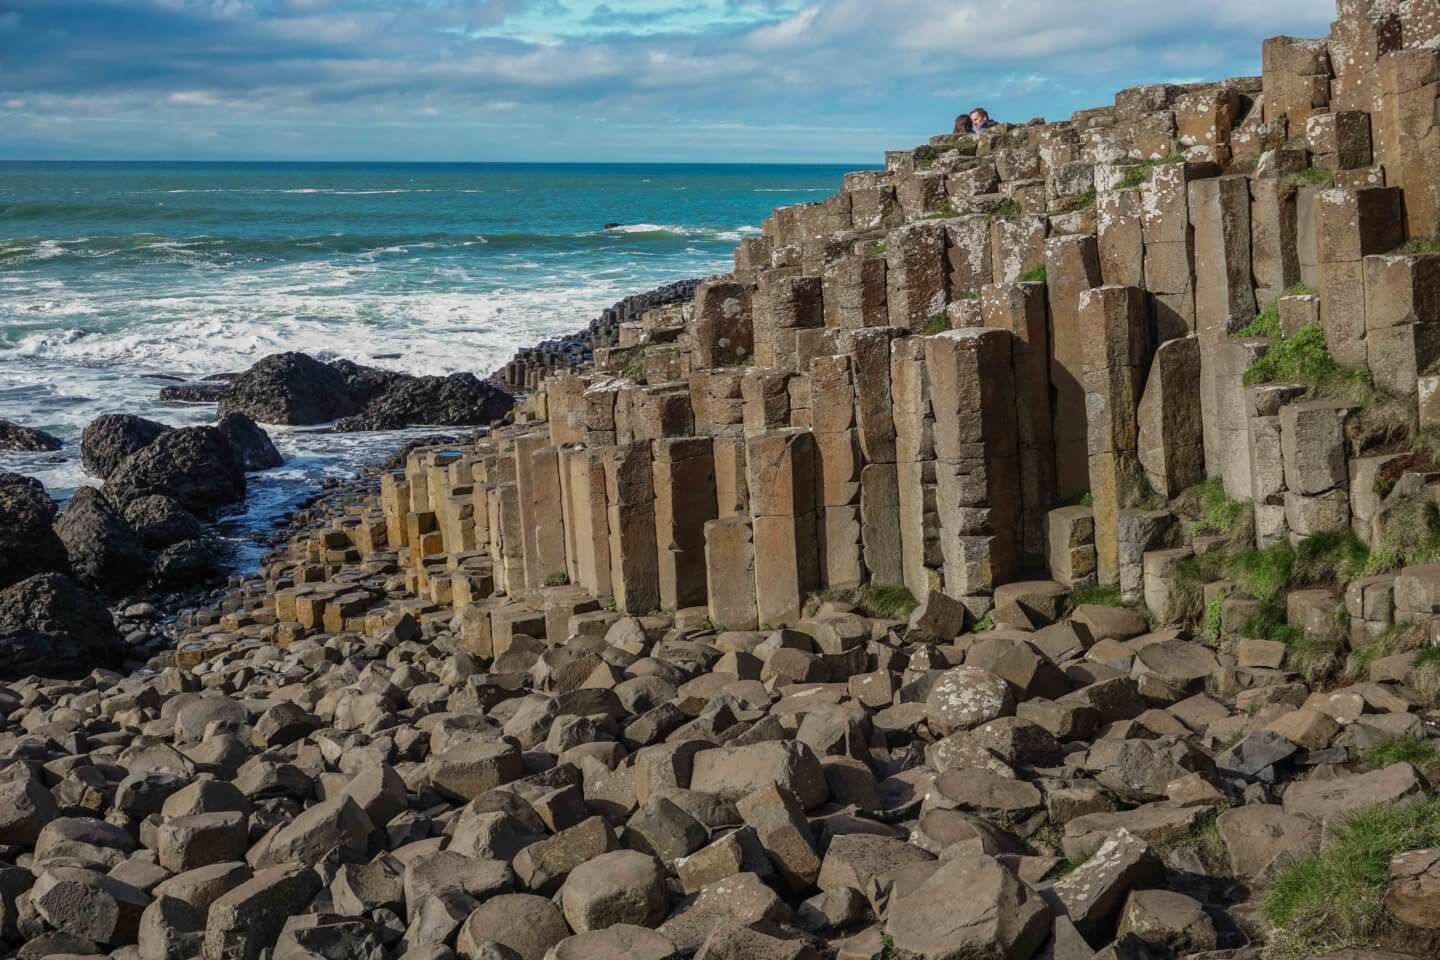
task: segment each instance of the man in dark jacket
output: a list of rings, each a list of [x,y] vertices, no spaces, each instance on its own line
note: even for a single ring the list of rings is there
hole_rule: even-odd
[[[972,122],[973,130],[977,133],[984,132],[997,126],[997,122],[990,118],[987,110],[982,107],[976,107],[971,110],[969,115]]]

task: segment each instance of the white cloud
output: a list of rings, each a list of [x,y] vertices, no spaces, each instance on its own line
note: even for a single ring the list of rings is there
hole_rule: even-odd
[[[222,100],[210,91],[195,90],[172,92],[167,98],[169,103],[184,106],[217,106]]]

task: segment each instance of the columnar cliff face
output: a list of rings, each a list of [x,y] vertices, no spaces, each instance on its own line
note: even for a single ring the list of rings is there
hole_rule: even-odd
[[[1440,923],[1440,751],[1427,723],[1440,701],[1440,496],[1440,131],[1440,4],[1343,0],[1329,39],[1267,41],[1262,78],[1122,90],[1112,107],[888,154],[885,170],[853,173],[831,200],[781,209],[736,250],[734,273],[700,282],[692,299],[630,302],[593,330],[593,365],[573,370],[586,345],[521,353],[502,378],[530,392],[508,420],[472,443],[416,448],[378,483],[332,493],[299,518],[290,541],[216,605],[181,617],[182,642],[148,674],[0,687],[5,766],[0,786],[0,937],[38,955],[298,957],[752,960],[1081,960],[1434,957]]]

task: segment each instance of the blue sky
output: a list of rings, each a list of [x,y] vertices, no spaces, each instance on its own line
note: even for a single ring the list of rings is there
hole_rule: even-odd
[[[1260,40],[1275,34],[1323,36],[1334,13],[1334,0],[1210,0],[1182,3],[1147,0],[385,0],[0,0],[0,159],[193,159],[875,162],[883,150],[911,145],[947,129],[955,112],[983,102],[1000,119],[1062,118],[1075,109],[1110,103],[1115,89],[1141,82],[1198,80],[1259,73]]]

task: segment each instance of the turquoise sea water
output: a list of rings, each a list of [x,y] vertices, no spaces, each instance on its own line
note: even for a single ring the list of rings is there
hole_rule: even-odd
[[[846,167],[727,165],[0,163],[0,415],[56,433],[68,442],[61,456],[0,453],[0,468],[37,475],[59,496],[83,481],[74,444],[86,422],[104,412],[135,412],[177,425],[208,421],[214,408],[160,403],[155,396],[171,377],[240,370],[269,353],[292,349],[419,373],[488,372],[525,344],[582,328],[603,306],[665,282],[727,270],[734,245],[776,206],[819,199],[837,190]],[[290,463],[253,483],[252,521],[281,508],[323,476],[344,476],[361,460],[395,446],[398,438],[291,431],[276,436]]]

